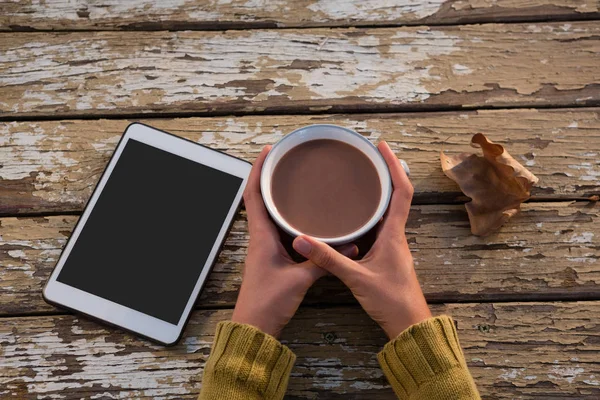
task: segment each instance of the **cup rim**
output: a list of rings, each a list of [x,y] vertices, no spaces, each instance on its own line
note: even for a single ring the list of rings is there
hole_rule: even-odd
[[[346,235],[335,237],[320,237],[308,235],[320,241],[332,245],[339,245],[351,242],[356,239],[362,236],[370,230],[378,223],[385,213],[389,206],[393,189],[389,169],[385,160],[375,145],[368,140],[364,136],[353,130],[345,127],[333,124],[311,124],[296,129],[291,132],[274,144],[269,153],[265,159],[261,173],[261,179],[260,184],[263,201],[268,212],[277,225],[290,235],[296,237],[305,234],[290,225],[274,208],[274,203],[266,198],[266,193],[271,194],[271,189],[267,177],[267,171],[264,167],[273,156],[275,149],[280,146],[291,137],[307,129],[312,129],[324,127],[338,129],[353,135],[375,150],[376,157],[384,168],[383,177],[378,173],[380,180],[382,193],[382,197],[373,216],[364,224],[358,229]],[[352,146],[364,153],[375,165],[376,160],[356,146]]]

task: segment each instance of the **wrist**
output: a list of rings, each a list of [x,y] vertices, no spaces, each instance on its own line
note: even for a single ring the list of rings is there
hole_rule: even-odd
[[[426,306],[424,309],[416,310],[409,315],[403,314],[405,315],[396,316],[395,319],[388,323],[380,325],[390,340],[394,339],[411,326],[419,323],[427,319],[431,318],[431,312]]]
[[[247,310],[240,308],[236,305],[232,316],[231,321],[242,324],[250,325],[258,329],[263,332],[272,336],[276,338],[280,335],[281,329],[275,326],[272,322],[268,321],[268,318],[264,318],[265,314],[260,312],[251,310]]]
[[[419,287],[418,293],[412,293],[408,292],[408,298],[402,300],[389,309],[396,311],[389,315],[381,326],[391,341],[411,326],[419,323],[431,317],[432,315],[424,297]]]

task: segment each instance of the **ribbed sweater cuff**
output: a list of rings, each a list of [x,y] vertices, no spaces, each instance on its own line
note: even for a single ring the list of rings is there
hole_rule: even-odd
[[[477,392],[465,362],[453,321],[449,316],[440,316],[426,320],[408,328],[393,340],[387,343],[378,355],[379,362],[392,387],[400,399],[409,399],[418,394],[430,393],[428,398],[478,398]],[[436,393],[435,385],[440,385],[444,393],[439,397],[430,397]],[[473,397],[466,397],[458,396],[459,393],[473,393]]]
[[[205,368],[200,399],[226,399],[230,400],[245,399],[282,399],[287,388],[290,372],[295,361],[295,356],[290,349],[283,345],[273,337],[252,326],[227,321],[218,324],[213,347]]]

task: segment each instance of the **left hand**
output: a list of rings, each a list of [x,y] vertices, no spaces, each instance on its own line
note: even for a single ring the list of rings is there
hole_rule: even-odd
[[[393,184],[393,191],[388,209],[378,229],[377,238],[368,253],[358,262],[339,254],[328,245],[307,236],[297,237],[293,244],[296,251],[339,278],[346,284],[363,308],[382,328],[392,340],[410,326],[432,317],[417,277],[405,230],[414,189],[399,161],[386,142],[381,142],[378,147],[388,166]]]
[[[250,240],[241,287],[231,321],[252,325],[276,338],[296,312],[307,291],[315,281],[328,273],[309,261],[298,263],[294,262],[285,249],[280,240],[279,233],[270,218],[263,201],[260,188],[260,177],[262,166],[271,146],[266,146],[257,158],[250,174],[244,196],[245,207],[247,212]],[[356,245],[347,245],[337,250],[347,256],[355,256],[358,252]]]

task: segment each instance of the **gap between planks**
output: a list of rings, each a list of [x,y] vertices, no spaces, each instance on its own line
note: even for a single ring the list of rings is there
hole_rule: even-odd
[[[214,2],[170,2],[166,0],[159,6],[149,1],[133,1],[122,4],[108,0],[99,5],[82,1],[68,2],[50,1],[34,6],[25,1],[16,0],[5,6],[4,16],[0,16],[0,30],[17,31],[89,31],[130,30],[136,31],[176,30],[220,30],[229,29],[242,30],[271,28],[276,29],[322,27],[392,27],[422,25],[438,26],[475,24],[493,22],[536,22],[593,20],[599,17],[598,6],[593,0],[539,0],[523,3],[501,0],[496,0],[492,3],[473,0],[432,0],[425,2],[406,0],[391,2],[365,2],[361,0],[351,0],[335,3],[319,1],[309,1],[284,2],[272,0]]]
[[[582,296],[573,296],[569,297],[561,296],[549,296],[547,299],[542,296],[531,298],[521,296],[507,297],[502,297],[497,299],[467,300],[437,301],[435,300],[426,302],[430,306],[466,305],[489,304],[520,303],[524,304],[541,303],[566,303],[570,302],[585,303],[591,303],[600,301],[600,294],[588,297]],[[95,322],[110,329],[114,329],[110,325],[106,325],[94,319],[75,312],[64,309],[57,308],[53,311],[26,312],[20,313],[0,314],[0,320],[5,320],[13,318],[19,318],[23,319],[32,318],[60,316],[72,316],[81,318]],[[357,302],[342,302],[340,303],[322,303],[318,304],[312,303],[307,304],[302,303],[298,309],[305,310],[324,310],[328,311],[336,309],[362,309],[362,306]],[[195,305],[192,312],[207,311],[234,310],[235,304],[222,305],[214,304],[212,305]]]
[[[18,33],[26,34],[31,33],[85,33],[123,31],[128,32],[157,32],[161,31],[170,32],[193,31],[200,32],[204,31],[211,32],[269,30],[275,29],[283,31],[290,30],[307,30],[318,28],[346,29],[350,28],[371,29],[396,28],[420,26],[437,27],[445,27],[478,25],[492,23],[510,24],[531,23],[574,22],[600,21],[600,12],[588,15],[547,17],[546,15],[526,17],[521,18],[517,17],[506,19],[483,18],[480,20],[460,22],[431,22],[425,23],[420,21],[400,23],[366,24],[357,23],[353,24],[321,24],[305,26],[281,26],[265,23],[257,23],[253,25],[244,25],[237,23],[221,23],[217,26],[211,27],[192,22],[184,22],[171,27],[155,26],[148,24],[141,28],[133,27],[118,27],[114,29],[101,28],[97,29],[40,29],[18,26],[10,30],[0,27],[0,39],[3,34]]]
[[[77,209],[70,210],[66,209],[63,211],[36,212],[12,213],[0,213],[0,218],[26,218],[72,216],[80,217],[84,211]],[[525,204],[530,203],[550,203],[554,202],[558,203],[563,202],[597,202],[596,195],[581,197],[566,195],[563,197],[543,197],[539,196],[533,197],[523,203]],[[421,205],[438,205],[443,206],[464,204],[471,200],[467,199],[458,199],[455,201],[442,201],[438,202],[414,201],[411,204],[416,206]],[[245,209],[244,205],[242,203],[242,209]]]
[[[255,109],[248,111],[215,111],[199,112],[195,111],[167,112],[156,111],[115,114],[92,114],[88,115],[76,114],[42,115],[0,115],[0,122],[36,122],[70,120],[92,121],[97,120],[121,120],[125,119],[146,120],[176,118],[180,119],[187,118],[242,117],[260,116],[267,118],[271,116],[320,116],[347,114],[352,115],[377,114],[428,114],[439,113],[488,111],[535,110],[550,110],[591,109],[600,106],[600,99],[594,99],[585,103],[561,104],[542,104],[534,105],[520,104],[496,106],[472,105],[407,104],[403,105],[390,104],[361,106],[356,107],[346,106],[342,108],[332,107],[325,109],[316,108],[302,109],[291,108],[287,110],[283,109],[273,109],[261,111]]]
[[[561,195],[553,197],[545,196],[533,196],[522,204],[535,203],[542,203],[581,202],[594,203],[599,201],[598,195],[584,196]],[[13,217],[20,218],[34,218],[38,217],[42,218],[47,217],[73,216],[80,217],[83,212],[81,209],[67,209],[59,211],[35,212],[9,213],[0,213],[0,218],[9,218]],[[413,200],[410,204],[415,206],[424,205],[437,205],[444,206],[465,204],[471,200],[465,197],[464,199],[458,198],[454,201],[437,201],[431,202],[420,199]],[[245,211],[245,206],[242,202],[241,209]]]

